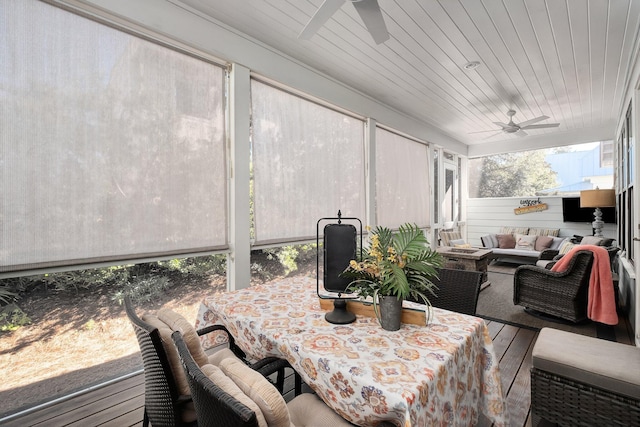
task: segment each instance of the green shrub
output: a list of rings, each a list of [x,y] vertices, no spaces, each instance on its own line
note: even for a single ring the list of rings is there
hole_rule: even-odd
[[[123,303],[125,296],[129,296],[133,301],[150,301],[155,299],[172,285],[167,277],[154,275],[152,276],[142,276],[133,278],[129,281],[122,284],[122,289],[117,290],[111,298],[121,304]]]
[[[0,308],[0,331],[13,331],[31,322],[30,318],[16,305],[12,303],[4,306]]]

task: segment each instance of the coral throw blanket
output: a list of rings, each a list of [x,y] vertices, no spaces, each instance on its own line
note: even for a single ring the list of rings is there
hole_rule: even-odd
[[[587,315],[589,319],[609,325],[616,325],[618,322],[615,299],[615,294],[612,277],[609,254],[604,247],[592,245],[576,245],[566,254],[552,267],[551,271],[561,272],[566,270],[576,251],[583,250],[593,251],[594,259],[591,271],[589,286]]]

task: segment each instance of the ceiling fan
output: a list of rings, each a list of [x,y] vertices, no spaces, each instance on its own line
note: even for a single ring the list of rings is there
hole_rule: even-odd
[[[389,39],[389,34],[383,18],[383,16],[377,0],[325,0],[306,25],[297,38],[309,40],[337,11],[346,2],[351,2],[374,40],[378,45]]]
[[[497,122],[492,122],[496,125],[500,126],[502,129],[498,133],[502,132],[511,134],[512,132],[518,136],[528,136],[524,129],[537,129],[558,127],[560,123],[534,124],[536,123],[550,118],[545,115],[540,116],[536,118],[519,123],[514,123],[513,118],[517,111],[514,110],[510,110],[506,112],[509,117],[509,123]],[[496,131],[480,131],[478,132],[472,132],[470,133],[494,132]]]

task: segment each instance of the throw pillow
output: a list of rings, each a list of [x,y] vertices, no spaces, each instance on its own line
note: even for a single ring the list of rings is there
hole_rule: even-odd
[[[584,236],[580,242],[580,245],[596,245],[596,246],[600,245],[603,239],[601,237],[591,236]]]
[[[565,240],[560,246],[558,250],[559,251],[558,255],[563,255],[567,253],[576,245],[569,240],[566,240],[565,238]]]
[[[450,245],[456,247],[454,246],[461,245],[462,245],[466,243],[464,239],[454,239],[449,241]]]
[[[201,367],[202,371],[211,381],[225,392],[243,404],[256,413],[259,427],[267,427],[268,425],[266,420],[262,412],[256,402],[254,401],[239,388],[234,381],[230,378],[217,366],[207,364]]]
[[[522,250],[526,250],[533,251],[534,247],[537,237],[536,235],[532,235],[532,236],[520,234],[515,234],[515,249]]]
[[[547,236],[538,236],[535,243],[534,249],[537,251],[542,251],[549,248],[554,240],[553,237]]]
[[[499,244],[497,239],[497,235],[493,234],[489,234],[491,235],[482,236],[481,239],[484,248],[494,248],[498,247]]]
[[[502,249],[511,249],[515,248],[516,241],[515,240],[514,236],[510,234],[499,234],[497,235],[498,243],[498,247]]]
[[[238,387],[257,404],[270,427],[290,427],[291,424],[290,417],[286,403],[283,397],[278,391],[275,386],[258,372],[252,369],[237,359],[228,358],[221,361],[219,366],[222,371],[235,382]]]

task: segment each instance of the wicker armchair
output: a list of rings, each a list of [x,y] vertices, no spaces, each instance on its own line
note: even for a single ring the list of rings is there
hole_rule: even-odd
[[[133,326],[140,348],[143,362],[145,379],[145,404],[143,426],[148,426],[150,421],[153,427],[172,426],[197,426],[196,415],[190,394],[181,391],[174,372],[177,355],[174,350],[174,356],[170,354],[165,346],[169,345],[173,346],[170,336],[171,332],[168,328],[161,333],[159,328],[140,318],[136,313],[128,296],[125,300],[125,309],[128,317]],[[277,383],[278,389],[282,391],[284,379],[284,367],[291,367],[285,360],[274,358],[266,358],[250,366],[264,375],[270,375],[278,371]],[[229,349],[239,358],[244,361],[244,353],[236,345],[233,337],[223,325],[213,325],[197,331],[198,336],[215,331],[224,331],[228,337]],[[301,381],[296,373],[296,394],[300,393]]]
[[[517,268],[514,275],[514,289],[513,300],[515,304],[576,323],[587,319],[587,306],[588,290],[591,268],[593,261],[593,252],[586,250],[576,252],[566,270],[562,272],[556,272],[540,267],[529,265],[522,265]]]
[[[640,350],[634,346],[604,340],[549,328],[543,328],[538,337],[532,352],[531,385],[531,413],[553,423],[564,426],[601,426],[640,427]]]
[[[431,280],[439,288],[434,290],[435,296],[426,295],[433,306],[465,314],[475,315],[483,274],[482,272],[468,270],[464,270],[440,268],[438,270],[438,277]],[[410,301],[422,303],[421,300],[409,298]]]

